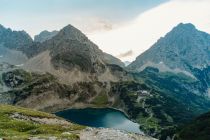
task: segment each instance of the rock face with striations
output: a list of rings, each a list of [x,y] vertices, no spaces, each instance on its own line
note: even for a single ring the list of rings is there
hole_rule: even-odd
[[[138,56],[134,62],[129,65],[130,70],[137,70],[137,71],[141,70],[144,66],[148,65],[152,66],[157,64],[161,65],[165,65],[171,69],[179,69],[182,71],[187,71],[191,73],[191,69],[190,67],[202,69],[210,65],[210,35],[201,31],[197,30],[194,25],[190,24],[182,24],[182,23],[177,26],[170,32],[164,37],[159,39],[152,47],[145,52],[139,56]]]
[[[81,32],[77,29],[70,25],[69,25],[65,27],[57,34],[57,35],[50,40],[43,44],[46,48],[46,49],[50,50],[50,54],[52,58],[51,60],[54,66],[57,67],[61,67],[67,69],[71,69],[76,67],[82,71],[86,71],[90,72],[92,71],[96,71],[96,69],[102,69],[104,65],[101,57],[102,51],[98,49],[98,47],[93,43]]]

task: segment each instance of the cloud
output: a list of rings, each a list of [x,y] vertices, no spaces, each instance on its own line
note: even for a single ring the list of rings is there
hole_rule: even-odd
[[[119,54],[117,57],[121,59],[124,58],[128,57],[133,55],[133,51],[131,50],[128,51],[124,53]]]
[[[139,15],[136,19],[125,25],[118,28],[114,28],[113,30],[109,31],[99,32],[92,34],[88,35],[91,40],[97,44],[98,44],[101,49],[106,52],[118,57],[124,61],[127,60],[132,61],[137,56],[146,50],[160,38],[170,31],[173,27],[182,22],[185,23],[192,23],[200,30],[210,33],[210,14],[209,10],[210,4],[210,0],[172,0],[168,2],[160,5]],[[125,52],[128,50],[133,50],[133,55],[126,57],[121,58],[117,55]]]

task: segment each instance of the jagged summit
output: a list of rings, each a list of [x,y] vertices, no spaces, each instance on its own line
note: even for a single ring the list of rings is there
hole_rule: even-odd
[[[32,45],[33,41],[29,34],[24,31],[25,30],[19,31],[14,31],[9,28],[5,28],[4,26],[0,25],[0,42],[1,46],[3,46],[7,48],[14,49],[22,49],[31,45]]]
[[[99,73],[105,70],[105,65],[108,64],[113,64],[123,66],[122,62],[118,59],[110,55],[105,54],[103,51],[98,48],[98,46],[88,39],[85,34],[82,33],[82,32],[71,25],[67,25],[58,32],[53,36],[50,37],[46,40],[41,43],[37,43],[29,49],[27,50],[28,56],[33,57],[34,57],[44,52],[48,51],[50,55],[51,62],[56,69],[62,68],[72,71],[70,70],[78,69],[84,72]],[[48,35],[52,34],[50,33],[45,31],[41,33],[49,33]],[[41,61],[46,61],[44,60],[38,60]],[[38,58],[41,59],[43,58]]]
[[[40,42],[41,43],[52,38],[53,37],[58,34],[58,31],[54,31],[50,32],[50,31],[45,30],[43,31],[34,37],[34,41],[36,42]]]
[[[175,27],[168,33],[166,35],[164,38],[164,40],[167,39],[173,40],[177,42],[179,41],[183,42],[181,41],[188,41],[189,43],[189,39],[192,39],[196,37],[196,36],[200,36],[198,35],[205,32],[202,32],[196,29],[196,28],[193,24],[189,23],[185,24],[181,23],[179,24]]]
[[[191,23],[182,23],[178,24],[175,28],[174,26],[174,29],[184,29],[189,30],[196,29],[196,27]]]
[[[24,30],[20,30],[18,31],[10,29],[12,28],[7,28],[1,24],[0,25],[0,29],[5,31],[6,32],[20,33],[22,33],[26,35],[31,38],[29,34]]]
[[[80,31],[72,25],[70,24],[69,24],[67,25],[60,30],[63,31],[61,30],[70,31],[76,30],[74,31]]]
[[[82,41],[87,40],[89,39],[79,30],[73,26],[69,24],[70,25],[65,26],[64,28],[60,30],[58,34],[55,36],[63,39],[74,40],[78,40]]]
[[[207,66],[205,65],[210,65],[210,35],[204,32],[197,30],[194,25],[190,23],[186,24],[180,23],[179,25],[175,27],[168,33],[163,37],[156,42],[152,47],[145,52],[139,56],[138,56],[134,62],[129,65],[129,68],[133,70],[138,70],[142,69],[142,66],[148,65],[159,64],[163,64],[172,69],[180,69],[186,71],[190,71],[190,67],[197,68],[201,68]]]

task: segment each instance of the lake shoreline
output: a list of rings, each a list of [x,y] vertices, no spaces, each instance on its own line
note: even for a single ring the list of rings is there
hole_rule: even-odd
[[[110,106],[106,105],[108,106],[97,106],[93,104],[76,103],[76,104],[71,105],[71,107],[69,107],[62,109],[55,111],[57,112],[52,112],[53,114],[63,111],[71,109],[84,109],[89,108],[102,109],[107,108],[116,110],[121,112],[130,120],[135,123],[139,124],[140,127],[140,125],[136,120],[132,119],[126,111],[120,108],[118,108]]]
[[[141,131],[140,126],[139,124],[133,121],[120,109],[119,109],[112,107],[100,107],[88,106],[86,107],[71,107],[61,111],[56,112],[55,115],[78,124],[91,127],[102,128],[112,128],[122,130],[124,130],[128,132],[140,134],[144,135],[145,134]]]
[[[56,114],[56,113],[71,109],[85,109],[89,108],[98,109],[105,109],[106,108],[116,110],[121,112],[128,118],[134,122],[137,123],[137,122],[130,117],[127,112],[122,109],[109,106],[101,106],[101,107],[89,104],[85,104],[81,103],[83,104],[76,104],[70,107],[58,110],[54,112],[51,113],[55,114]]]

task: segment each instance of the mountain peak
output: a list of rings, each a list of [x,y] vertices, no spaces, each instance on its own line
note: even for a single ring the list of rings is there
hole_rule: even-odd
[[[87,39],[87,37],[79,30],[73,26],[69,24],[70,25],[65,26],[64,28],[59,31],[58,36],[64,38],[64,39],[75,40]]]
[[[178,24],[175,28],[180,28],[191,29],[195,29],[196,27],[191,23],[182,23]]]
[[[183,24],[185,23],[181,23],[176,26],[168,33],[166,35],[164,38],[164,41],[170,41],[168,40],[172,41],[173,40],[175,42],[182,42],[182,44],[184,43],[188,43],[190,39],[195,39],[197,35],[201,33],[201,31],[197,30],[195,26],[193,24],[189,23]]]
[[[77,32],[82,33],[82,32],[73,26],[69,24],[68,25],[61,29],[60,32],[70,33],[74,33]]]
[[[71,29],[75,30],[79,30],[70,24],[68,24],[68,25],[63,28],[64,29],[66,29],[73,30]]]
[[[190,35],[189,32],[193,32],[198,30],[196,28],[193,24],[189,23],[185,23],[187,24],[181,23],[179,24],[175,27],[174,27],[170,33],[175,33],[173,32],[180,33],[186,33]]]
[[[186,24],[180,23],[162,38],[157,41],[151,48],[139,56],[137,58],[129,67],[136,70],[141,70],[142,66],[145,66],[150,64],[151,62],[151,65],[158,64],[158,65],[163,64],[170,68],[171,69],[175,69],[177,68],[182,70],[185,71],[191,72],[190,68],[193,67],[197,67],[201,68],[205,66],[206,65],[210,65],[210,56],[208,51],[210,48],[209,49],[210,43],[210,35],[204,32],[197,30],[195,26],[193,24],[189,23]]]

